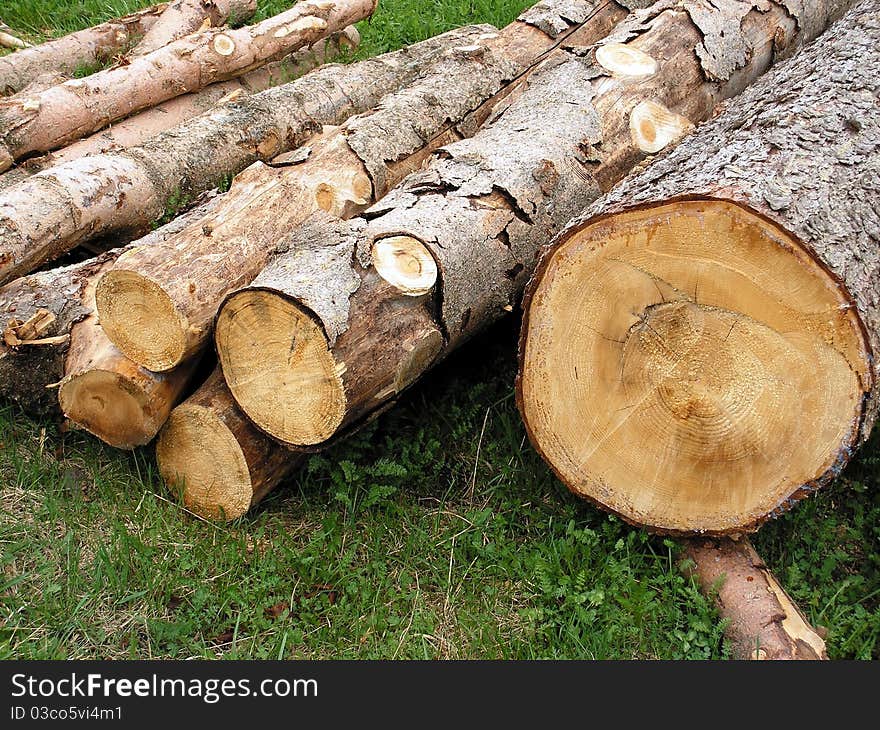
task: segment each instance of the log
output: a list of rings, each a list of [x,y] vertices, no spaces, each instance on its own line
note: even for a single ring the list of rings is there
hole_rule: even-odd
[[[536,58],[556,47],[586,20],[578,32],[583,42],[592,43],[604,36],[627,13],[616,3],[570,2],[565,4],[574,19],[552,37],[522,19],[467,46],[452,47],[418,82],[384,99],[379,109],[352,118],[339,129],[329,130],[311,145],[306,161],[288,166],[256,164],[237,177],[222,204],[208,220],[196,225],[158,247],[141,249],[120,259],[102,277],[97,290],[97,307],[107,334],[126,355],[143,366],[158,371],[170,370],[204,348],[210,337],[212,321],[225,294],[251,281],[263,268],[285,237],[313,212],[320,209],[345,218],[361,212],[428,157],[440,145],[464,136],[476,126],[471,119],[475,113],[485,117],[500,98],[499,91],[534,65]],[[135,303],[143,303],[150,318],[140,318]],[[558,4],[558,0],[546,0],[538,8]]]
[[[726,108],[718,118],[577,218],[549,247],[530,286],[521,344],[519,403],[532,443],[572,491],[657,532],[723,534],[751,531],[835,478],[870,432],[878,411],[876,353],[880,350],[880,192],[878,185],[880,2],[862,2],[817,41]]]
[[[11,28],[1,21],[0,22],[0,47],[16,50],[34,47],[31,45],[33,44],[28,43],[14,34]]]
[[[303,462],[305,454],[291,452],[279,446],[252,426],[236,407],[218,368],[200,388],[182,404],[173,410],[157,441],[156,456],[160,474],[168,487],[178,494],[187,508],[206,519],[231,520],[243,515]]]
[[[113,233],[142,232],[182,201],[190,200],[258,160],[269,160],[304,143],[324,125],[339,125],[350,116],[373,107],[384,96],[415,79],[427,63],[441,54],[449,45],[464,45],[495,28],[469,25],[394,52],[353,64],[324,66],[295,81],[225,104],[127,150],[91,156],[56,166],[0,193],[0,284],[27,273],[85,241]]]
[[[8,283],[0,289],[0,397],[17,404],[27,412],[36,415],[53,415],[59,412],[57,386],[64,376],[69,346],[77,328],[92,329],[96,317],[93,300],[93,294],[98,274],[109,266],[126,248],[110,250],[97,257],[65,267],[35,273]],[[211,196],[191,210],[131,245],[151,245],[179,230],[193,220],[205,215],[217,204],[218,197]]]
[[[231,25],[247,20],[256,12],[256,0],[176,0],[169,3],[158,20],[131,52],[131,56],[144,55],[183,37],[208,28],[220,26],[227,22]]]
[[[347,49],[355,47],[360,43],[359,33],[352,25],[340,32],[332,35],[279,61],[273,62],[234,79],[210,85],[199,91],[174,98],[136,114],[86,138],[55,152],[27,160],[0,176],[0,190],[14,185],[43,170],[90,155],[100,154],[136,146],[155,136],[207,111],[219,104],[228,103],[240,98],[291,81],[320,66]]]
[[[12,94],[21,90],[38,76],[48,73],[72,74],[79,68],[92,66],[105,62],[122,53],[151,29],[161,16],[167,4],[162,3],[114,20],[64,36],[0,58],[0,96]]]
[[[686,573],[696,578],[705,593],[712,595],[722,618],[728,621],[724,632],[731,643],[731,658],[739,660],[823,660],[828,659],[824,640],[809,623],[760,558],[746,537],[735,541],[725,537],[714,540],[694,538],[685,541],[683,567]]]
[[[154,106],[166,100],[242,74],[297,50],[372,14],[377,0],[303,0],[289,10],[252,26],[236,29],[211,29],[176,40],[150,53],[132,58],[125,64],[50,88],[32,98],[0,100],[0,172],[9,168],[13,161],[32,153],[56,149],[144,108]]]
[[[239,406],[257,426],[282,443],[299,448],[323,444],[354,427],[450,351],[513,309],[536,262],[536,252],[574,216],[650,155],[640,140],[664,138],[669,146],[695,122],[708,118],[719,99],[734,94],[765,71],[775,58],[794,49],[847,4],[810,4],[795,18],[781,5],[727,1],[712,4],[664,3],[636,13],[616,28],[605,42],[613,61],[589,48],[575,50],[533,75],[519,98],[475,137],[442,147],[426,171],[411,175],[360,218],[341,224],[313,218],[287,240],[288,252],[277,258],[247,287],[229,296],[217,316],[215,341],[224,375]],[[425,290],[431,278],[419,275],[423,263],[433,259],[437,266],[437,284],[420,297],[396,287],[387,266],[417,280],[416,292]],[[640,118],[639,134],[630,133],[632,116]]]

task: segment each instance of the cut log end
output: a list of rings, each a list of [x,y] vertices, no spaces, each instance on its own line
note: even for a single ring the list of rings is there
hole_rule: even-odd
[[[105,333],[128,358],[148,369],[157,372],[167,371],[180,364],[186,355],[188,324],[178,311],[170,297],[154,282],[133,271],[122,269],[115,269],[106,273],[99,281],[96,291],[96,303],[100,321]]]
[[[232,432],[211,409],[196,405],[184,404],[173,411],[157,440],[156,453],[159,471],[166,484],[172,489],[178,491],[188,509],[208,519],[231,520],[245,514],[250,507],[254,491],[247,463],[241,447]]]
[[[426,247],[417,239],[407,236],[396,236],[378,240],[372,247],[372,262],[380,276],[406,296],[421,296],[432,290],[436,283],[438,274],[436,262]]]
[[[299,305],[272,292],[249,288],[230,297],[218,315],[215,332],[221,365],[228,387],[245,414],[265,433],[288,444],[309,446],[321,443],[330,438],[340,426],[346,410],[346,397],[341,376],[345,365],[336,362],[329,348],[327,337],[315,318]]]
[[[155,436],[162,424],[158,421],[149,395],[119,373],[102,370],[90,370],[65,379],[59,389],[59,401],[62,411],[69,420],[114,447],[124,449],[132,449],[149,443]]]
[[[786,232],[741,206],[720,200],[684,200],[599,219],[568,238],[545,264],[530,301],[521,357],[520,405],[533,441],[569,488],[634,522],[662,532],[722,534],[750,530],[835,474],[858,435],[864,394],[870,387],[869,348],[854,309],[839,284]]]

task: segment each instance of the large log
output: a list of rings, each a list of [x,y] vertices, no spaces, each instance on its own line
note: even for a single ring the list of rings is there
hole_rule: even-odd
[[[231,80],[210,85],[196,92],[179,96],[136,114],[86,138],[75,142],[60,150],[28,160],[0,175],[0,190],[12,186],[43,170],[87,156],[121,150],[139,145],[153,137],[209,110],[219,104],[231,102],[245,95],[253,94],[300,77],[337,56],[343,51],[357,46],[361,40],[358,31],[352,26],[332,35],[279,61],[273,62]]]
[[[821,660],[828,659],[824,640],[809,623],[745,538],[736,541],[726,538],[715,540],[695,538],[685,542],[683,568],[698,581],[704,592],[713,596],[715,604],[726,623],[725,633],[731,644],[731,658],[738,660]]]
[[[519,403],[531,440],[571,490],[658,532],[720,534],[753,530],[837,476],[876,421],[880,336],[880,146],[880,2],[862,2],[815,43],[727,107],[725,112],[666,156],[585,212],[549,248],[530,287],[521,346]]]
[[[98,283],[97,304],[107,335],[132,359],[153,370],[166,371],[189,358],[205,346],[220,302],[227,293],[250,282],[266,264],[284,238],[314,211],[323,210],[345,218],[359,213],[384,194],[441,145],[467,135],[478,126],[473,117],[485,118],[502,97],[503,87],[526,73],[539,57],[575,34],[587,45],[601,39],[627,12],[615,2],[565,1],[569,20],[555,26],[552,37],[526,20],[517,20],[499,32],[462,47],[453,47],[415,83],[383,100],[380,108],[348,120],[340,129],[328,131],[311,145],[309,157],[300,164],[281,166],[257,163],[237,177],[225,199],[212,216],[158,247],[144,248],[120,258]],[[557,0],[545,0],[524,16],[559,4]]]
[[[104,62],[123,52],[150,30],[160,17],[167,5],[163,3],[32,47],[0,58],[0,96],[12,94],[21,90],[38,76],[49,73],[71,74],[79,68],[91,66]]]
[[[132,58],[125,64],[50,88],[31,98],[0,99],[0,171],[10,168],[13,161],[34,152],[56,149],[142,109],[216,82],[232,78],[295,51],[372,14],[377,0],[303,0],[289,10],[252,26],[236,29],[211,29],[176,40],[150,53]]]
[[[257,426],[281,442],[299,447],[321,444],[351,428],[418,377],[435,361],[512,309],[536,263],[536,252],[574,216],[651,154],[674,142],[695,123],[708,117],[719,100],[736,93],[831,20],[848,3],[810,4],[794,16],[781,5],[732,1],[712,3],[661,3],[623,22],[598,49],[579,49],[531,77],[523,94],[494,122],[471,139],[444,146],[426,171],[412,175],[362,217],[343,224],[315,218],[287,240],[290,251],[274,260],[250,286],[228,297],[217,317],[215,336],[219,359],[234,398]]]
[[[43,262],[56,257],[80,243],[106,234],[142,231],[182,201],[190,200],[258,160],[268,160],[305,142],[324,125],[340,125],[347,117],[374,107],[381,98],[412,81],[434,59],[452,45],[465,45],[495,28],[491,26],[469,26],[437,36],[404,49],[353,64],[324,66],[292,82],[225,104],[127,150],[91,156],[53,167],[0,193],[0,283],[32,271]]]
[[[173,41],[197,31],[212,27],[217,27],[227,22],[234,24],[247,20],[256,12],[256,0],[175,0],[169,3],[158,20],[131,52],[132,56],[149,53]]]
[[[69,347],[78,327],[88,331],[95,327],[94,289],[99,274],[114,262],[126,248],[110,250],[95,258],[64,267],[32,274],[9,283],[0,288],[0,397],[18,404],[26,411],[37,415],[56,414],[59,408],[57,387],[64,376]],[[209,213],[219,199],[211,195],[207,200],[131,245],[152,245],[173,234],[192,221]]]

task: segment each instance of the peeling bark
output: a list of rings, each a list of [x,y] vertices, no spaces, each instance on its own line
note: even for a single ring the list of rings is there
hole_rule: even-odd
[[[145,55],[173,41],[198,31],[213,27],[217,27],[229,21],[230,24],[244,22],[256,12],[256,0],[175,0],[168,4],[158,20],[132,51],[131,56]]]

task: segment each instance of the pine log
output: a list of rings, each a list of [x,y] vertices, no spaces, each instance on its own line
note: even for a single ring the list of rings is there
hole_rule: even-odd
[[[65,365],[72,335],[77,327],[91,328],[96,317],[93,300],[93,294],[98,274],[109,266],[124,251],[136,245],[152,245],[179,230],[190,222],[209,213],[219,199],[212,196],[188,212],[127,247],[109,251],[95,258],[61,268],[39,272],[18,279],[0,288],[0,397],[18,404],[27,412],[37,415],[56,415],[59,407],[56,387],[65,375]]]
[[[149,31],[158,20],[167,5],[164,3],[97,25],[0,58],[0,96],[12,94],[21,90],[38,76],[48,73],[72,74],[79,68],[86,67],[105,62],[122,53]]]
[[[156,443],[156,456],[160,474],[169,488],[178,493],[187,508],[206,519],[231,520],[243,515],[303,462],[305,454],[292,452],[281,447],[252,426],[235,405],[218,368],[200,388],[182,404],[173,410]]]
[[[731,658],[739,660],[823,660],[828,659],[824,640],[809,623],[758,555],[748,540],[744,538],[736,541],[726,538],[714,540],[695,538],[685,542],[685,559],[682,564],[686,572],[695,577],[705,592],[712,595],[722,618],[727,620],[725,633],[732,646]]]
[[[74,79],[46,90],[32,98],[0,100],[0,172],[9,168],[13,161],[31,153],[56,149],[144,108],[154,106],[166,100],[242,74],[297,50],[372,14],[377,0],[302,0],[289,10],[255,25],[237,29],[211,29],[176,40],[146,55],[134,57],[126,63],[81,79]]]
[[[314,211],[321,210],[346,218],[361,212],[428,157],[435,148],[461,137],[476,126],[469,119],[478,110],[484,117],[499,100],[499,91],[534,65],[536,58],[557,46],[577,28],[582,41],[590,44],[603,37],[627,12],[614,2],[565,2],[572,20],[552,37],[522,19],[467,46],[453,47],[414,84],[384,99],[379,109],[350,119],[340,129],[330,130],[312,144],[306,161],[288,166],[269,166],[259,162],[238,176],[215,214],[158,247],[144,248],[120,258],[98,284],[97,304],[106,333],[129,358],[155,371],[166,371],[193,356],[209,342],[212,322],[225,294],[253,280],[288,235]],[[142,303],[150,317],[140,318],[135,303]],[[546,0],[531,11],[556,4],[558,0]]]
[[[155,135],[172,128],[217,106],[293,80],[331,60],[345,50],[356,47],[360,41],[359,33],[352,25],[340,32],[332,35],[279,61],[273,62],[231,80],[210,85],[199,91],[174,98],[138,113],[82,140],[77,141],[58,151],[28,160],[0,175],[0,190],[14,185],[43,170],[87,156],[116,151],[139,145]]]
[[[519,396],[521,410],[533,444],[571,490],[637,523],[659,532],[720,534],[750,531],[836,477],[868,435],[876,418],[880,311],[880,1],[859,4],[821,38],[736,101],[698,133],[585,212],[549,247],[530,287],[521,345]]]
[[[719,99],[736,93],[766,70],[773,60],[811,37],[806,29],[820,30],[846,3],[806,5],[795,17],[783,5],[730,1],[712,4],[662,3],[629,18],[613,31],[598,59],[594,48],[579,49],[534,74],[519,98],[479,134],[442,148],[426,171],[413,174],[360,218],[341,224],[313,218],[287,240],[289,251],[276,259],[247,287],[229,296],[218,314],[215,337],[220,362],[234,399],[257,426],[282,443],[298,447],[319,445],[355,426],[443,356],[513,308],[535,264],[537,251],[574,216],[651,154],[661,137],[670,146],[693,124],[708,117]],[[420,297],[392,285],[388,266],[418,281],[417,292],[427,287],[419,269],[430,257],[437,263],[437,286]],[[390,257],[376,248],[392,238]],[[630,131],[633,115],[641,121],[636,134]]]
[[[414,80],[426,65],[452,45],[464,45],[495,28],[483,25],[457,29],[398,51],[348,65],[326,65],[297,80],[221,106],[126,150],[87,157],[54,167],[0,193],[0,284],[22,275],[87,240],[105,235],[142,231],[181,201],[191,200],[257,160],[268,160],[303,144],[324,125],[338,125],[352,115],[374,107],[382,97]]]
[[[145,55],[173,41],[201,30],[222,25],[227,22],[231,25],[247,20],[256,12],[256,0],[176,0],[170,2],[158,20],[131,52],[131,56]]]

